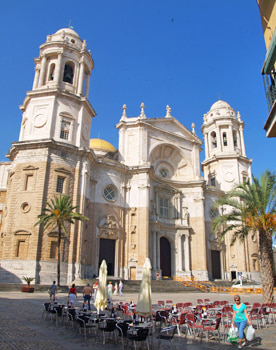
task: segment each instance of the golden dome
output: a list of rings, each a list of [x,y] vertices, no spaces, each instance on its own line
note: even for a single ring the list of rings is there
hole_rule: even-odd
[[[94,139],[90,139],[90,143],[89,148],[90,148],[97,151],[111,152],[115,152],[116,150],[114,146],[110,143],[106,141],[101,139],[96,138]]]

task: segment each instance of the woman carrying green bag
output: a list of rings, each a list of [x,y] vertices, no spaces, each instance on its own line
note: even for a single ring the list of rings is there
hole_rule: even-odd
[[[245,346],[247,341],[244,332],[244,330],[247,325],[247,324],[251,325],[251,323],[246,307],[246,305],[240,301],[240,297],[241,296],[238,295],[234,296],[235,305],[234,303],[233,307],[233,316],[232,325],[237,327],[239,332],[239,338],[238,342],[239,344],[238,349],[241,349],[244,344]]]

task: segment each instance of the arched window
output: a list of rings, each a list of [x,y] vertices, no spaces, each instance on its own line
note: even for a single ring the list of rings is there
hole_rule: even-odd
[[[53,62],[50,66],[49,72],[48,81],[53,81],[54,79],[55,65]]]
[[[64,69],[63,80],[63,81],[71,84],[73,83],[74,71],[74,66],[71,62],[67,62],[65,65]]]
[[[233,131],[233,139],[234,147],[237,147],[238,146],[237,137],[237,132],[235,131]]]
[[[214,130],[211,134],[211,137],[212,147],[215,148],[217,147],[217,140],[216,133]]]
[[[223,132],[223,145],[226,146],[227,146],[227,136],[226,132]]]

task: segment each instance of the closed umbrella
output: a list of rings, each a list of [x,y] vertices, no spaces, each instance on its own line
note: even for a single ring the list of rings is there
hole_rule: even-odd
[[[143,273],[142,280],[140,286],[140,288],[136,310],[140,315],[145,316],[151,316],[152,314],[152,308],[151,287],[151,268],[152,270],[150,259],[148,258],[147,257],[143,267]]]
[[[107,269],[107,265],[105,260],[103,260],[100,266],[99,273],[99,280],[98,289],[95,302],[94,304],[98,311],[98,312],[105,309],[107,305],[106,292]]]

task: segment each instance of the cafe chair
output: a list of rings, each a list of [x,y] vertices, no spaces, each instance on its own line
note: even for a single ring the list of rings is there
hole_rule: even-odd
[[[116,328],[118,332],[118,335],[121,339],[122,345],[122,349],[124,350],[124,340],[128,339],[127,338],[127,332],[129,328],[129,321],[122,321],[124,322],[119,322],[116,324]]]
[[[185,315],[186,321],[188,328],[188,332],[189,334],[194,336],[194,340],[196,337],[196,331],[198,334],[202,332],[202,325],[201,320],[198,324],[198,321],[193,313],[189,313]]]
[[[90,320],[90,318],[86,316],[77,316],[76,319],[76,321],[79,327],[79,333],[81,334],[83,330],[84,334],[86,340],[87,338],[87,332],[92,329],[94,329],[95,331],[96,325],[94,322],[89,322]]]
[[[49,317],[49,311],[51,303],[49,302],[43,304],[44,308],[42,314],[42,318],[43,320],[45,313],[46,315],[46,319],[48,315]]]
[[[202,325],[201,338],[201,342],[202,340],[203,335],[205,332],[206,340],[209,340],[210,335],[214,337],[217,342],[217,339],[220,344],[220,330],[219,330],[221,319],[219,316],[215,321],[215,324],[211,323],[213,322],[209,320],[202,320]]]
[[[98,324],[98,329],[102,332],[103,344],[105,344],[105,335],[106,333],[111,334],[112,332],[114,340],[116,340],[116,320],[114,319],[101,319]]]
[[[74,325],[75,318],[77,315],[76,310],[71,308],[69,308],[65,311],[66,319],[66,327],[67,329],[67,325],[70,323],[73,329]]]
[[[149,328],[137,328],[133,327],[127,331],[127,340],[130,340],[134,346],[135,350],[136,350],[136,342],[146,342],[147,346],[147,349],[149,350],[149,341],[148,343]]]
[[[177,327],[178,326],[174,325],[172,326],[161,328],[157,336],[156,337],[158,340],[158,345],[157,349],[161,348],[160,347],[161,340],[163,341],[165,340],[170,341],[172,347],[172,344],[175,349],[176,349],[176,347],[174,341],[174,337]]]
[[[261,320],[259,312],[259,308],[252,308],[249,313],[252,324],[253,325],[254,320],[256,323],[256,327],[257,329],[261,328],[261,322],[260,322]]]

